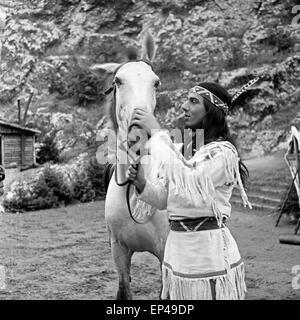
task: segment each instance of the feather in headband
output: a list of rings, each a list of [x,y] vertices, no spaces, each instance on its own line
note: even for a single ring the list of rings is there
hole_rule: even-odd
[[[256,83],[256,82],[262,78],[262,76],[259,76],[251,80],[240,88],[233,96],[231,100],[231,104],[232,103],[241,95],[246,91],[249,90],[247,89]]]

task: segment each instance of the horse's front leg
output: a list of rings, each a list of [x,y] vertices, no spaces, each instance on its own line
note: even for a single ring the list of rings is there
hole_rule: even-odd
[[[119,300],[128,300],[133,298],[130,291],[130,272],[131,260],[133,252],[115,240],[112,239],[111,247],[113,259],[115,263],[119,277],[119,286],[116,299]]]

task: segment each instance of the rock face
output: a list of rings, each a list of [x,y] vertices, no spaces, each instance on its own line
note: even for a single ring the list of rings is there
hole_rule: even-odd
[[[45,132],[52,127],[50,113],[68,113],[72,123],[87,123],[91,126],[95,126],[104,113],[101,107],[107,79],[105,74],[96,77],[88,70],[93,63],[124,62],[126,49],[131,46],[140,47],[139,40],[147,27],[155,37],[158,48],[154,68],[163,82],[158,99],[158,116],[166,127],[173,127],[187,92],[187,88],[201,81],[217,81],[233,93],[246,82],[257,75],[261,75],[262,79],[241,100],[229,116],[229,123],[244,156],[257,156],[273,150],[286,138],[290,125],[298,112],[299,105],[300,59],[300,27],[292,24],[292,7],[297,4],[297,0],[267,0],[263,1],[233,0],[198,1],[194,0],[142,0],[138,1],[130,0],[107,1],[103,0],[62,0],[20,1],[6,8],[6,22],[3,35],[0,70],[0,99],[4,116],[12,120],[16,119],[15,104],[19,97],[34,90],[31,124],[37,123],[33,119],[38,109],[49,122],[45,121]],[[61,140],[69,126],[62,126],[58,140]],[[84,136],[88,129],[75,133]]]

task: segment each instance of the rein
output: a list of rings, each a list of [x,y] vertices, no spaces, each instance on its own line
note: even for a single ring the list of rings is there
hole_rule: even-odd
[[[127,185],[126,196],[126,200],[129,213],[130,216],[133,221],[138,224],[145,224],[142,222],[140,222],[136,220],[133,216],[130,204],[130,188],[133,182],[128,179],[124,182],[123,183],[119,183],[117,179],[117,165],[115,168],[115,181],[118,186],[122,187]],[[134,166],[133,164],[134,169],[138,169],[139,164],[135,164]]]
[[[118,186],[122,187],[127,185],[126,196],[127,207],[131,218],[135,223],[139,224],[143,224],[146,222],[141,222],[135,219],[132,213],[131,207],[130,204],[130,190],[132,183],[133,182],[128,179],[123,182],[118,182],[117,172],[117,166],[116,164],[115,171],[115,181]],[[138,170],[139,165],[140,164],[136,163],[132,165],[134,169]],[[132,124],[128,129],[129,133],[132,126]],[[127,150],[127,155],[129,154]]]

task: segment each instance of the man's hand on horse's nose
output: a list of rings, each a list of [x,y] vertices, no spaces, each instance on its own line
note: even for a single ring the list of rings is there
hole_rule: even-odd
[[[159,124],[156,119],[152,113],[141,109],[136,109],[134,111],[131,124],[135,124],[139,126],[147,131],[147,134],[151,135],[151,131],[156,130],[160,130],[161,128]]]

